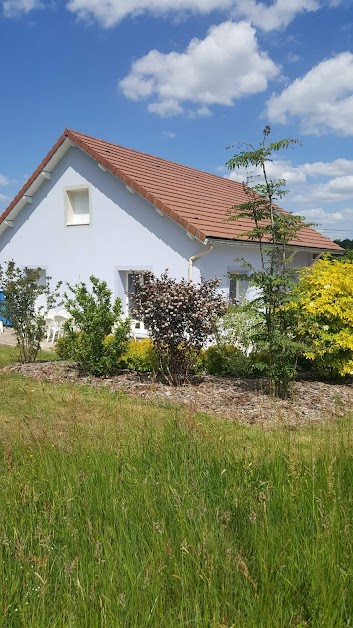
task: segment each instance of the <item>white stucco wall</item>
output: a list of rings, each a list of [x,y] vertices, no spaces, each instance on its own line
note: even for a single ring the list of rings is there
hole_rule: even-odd
[[[91,274],[106,280],[116,296],[124,297],[123,272],[130,270],[151,270],[158,275],[167,268],[176,279],[188,276],[188,258],[202,250],[203,246],[200,242],[190,239],[184,229],[168,218],[160,216],[151,204],[137,194],[130,194],[125,184],[108,172],[103,172],[94,160],[79,149],[72,147],[54,170],[51,180],[46,180],[34,196],[32,204],[28,204],[15,219],[13,228],[8,228],[0,238],[0,263],[13,258],[17,265],[45,268],[53,283],[62,280],[67,282],[87,281]],[[229,288],[228,271],[241,270],[241,262],[235,258],[244,258],[256,266],[259,262],[256,245],[226,245],[216,244],[212,252],[194,263],[193,279],[198,282],[202,278],[220,277],[225,293]],[[64,188],[86,185],[90,188],[91,200],[91,224],[86,226],[66,226],[65,217]],[[297,265],[307,265],[310,261],[310,253],[298,253],[296,260]]]

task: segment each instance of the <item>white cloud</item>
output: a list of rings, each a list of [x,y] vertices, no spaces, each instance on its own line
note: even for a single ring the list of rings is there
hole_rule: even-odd
[[[69,11],[76,14],[83,19],[92,18],[99,22],[101,26],[108,28],[115,25],[129,15],[136,15],[147,12],[151,14],[164,16],[169,13],[181,13],[185,12],[200,13],[206,14],[212,11],[230,9],[235,0],[69,0],[67,7]]]
[[[297,167],[307,175],[313,177],[336,176],[341,176],[346,175],[353,174],[353,160],[349,160],[340,158],[330,162],[320,162],[306,163]]]
[[[235,3],[235,14],[249,21],[257,27],[265,31],[270,31],[286,27],[298,14],[308,11],[316,11],[323,6],[322,0],[275,0],[270,6],[262,2],[256,2],[256,0],[237,0]]]
[[[169,131],[165,131],[163,132],[162,133],[163,137],[164,137],[168,139],[174,139],[176,137],[176,133]]]
[[[300,212],[309,222],[313,222],[317,225],[315,228],[333,239],[342,239],[353,236],[353,207],[351,208],[344,208],[334,212],[326,211],[321,208],[307,209]]]
[[[8,202],[10,199],[11,198],[1,193],[0,194],[0,203],[4,202]]]
[[[205,14],[215,11],[229,11],[238,18],[245,19],[264,31],[268,31],[286,27],[299,13],[316,11],[324,6],[338,6],[342,0],[275,0],[270,4],[253,0],[68,0],[67,7],[69,11],[76,14],[82,19],[94,19],[102,26],[106,28],[114,26],[126,17],[147,13],[154,15],[164,16],[170,13],[201,13]]]
[[[344,175],[346,176],[336,177],[325,183],[311,186],[305,193],[299,194],[293,197],[293,201],[298,202],[306,202],[314,200],[319,200],[323,202],[341,202],[341,201],[353,199],[353,175]]]
[[[272,95],[267,104],[267,116],[270,121],[285,124],[291,116],[298,117],[301,122],[302,132],[307,133],[323,133],[331,131],[343,135],[353,135],[353,54],[349,52],[344,52],[322,62],[313,68],[303,77],[297,79],[279,95]]]
[[[0,174],[0,186],[5,186],[9,184],[10,182],[8,178],[4,175]]]
[[[177,100],[172,98],[170,99],[163,100],[159,102],[155,102],[148,105],[148,110],[152,113],[154,113],[162,117],[166,118],[175,116],[183,113],[183,108],[179,104]],[[137,98],[130,97],[137,100]]]
[[[289,52],[287,56],[288,62],[291,63],[296,63],[301,60],[301,57],[295,53]]]
[[[272,162],[268,162],[266,167],[269,178],[273,180],[284,179],[288,186],[301,184],[306,181],[306,175],[301,166],[292,166],[291,162],[286,160],[276,160]],[[254,185],[258,183],[262,183],[262,172],[260,168],[247,170],[241,169],[230,172],[227,176],[227,178],[240,182],[249,180],[250,185]]]
[[[273,0],[272,4],[254,0],[67,0],[66,7],[72,13],[85,20],[94,20],[105,28],[113,27],[128,16],[134,16],[146,13],[157,16],[165,16],[169,14],[207,14],[213,11],[222,11],[252,23],[256,27],[266,31],[284,28],[300,13],[316,11],[324,6],[337,7],[343,0]],[[2,0],[4,16],[11,17],[24,13],[28,13],[34,9],[40,8],[44,5],[41,0]]]
[[[39,0],[3,0],[2,4],[3,8],[3,14],[7,17],[14,17],[23,13],[26,14],[35,9],[38,9],[42,7],[42,2]]]
[[[245,22],[235,23],[228,21],[211,28],[204,40],[193,39],[183,53],[173,52],[166,54],[153,50],[133,63],[129,74],[119,84],[125,96],[133,100],[153,99],[147,109],[165,118],[185,112],[184,103],[193,104],[197,108],[191,110],[194,115],[209,115],[211,105],[233,106],[235,100],[251,94],[262,92],[267,88],[268,81],[278,76],[280,69],[265,53],[259,50],[254,29]]]
[[[335,224],[339,221],[345,220],[344,211],[328,212],[321,208],[313,208],[315,209],[302,210],[303,215],[310,221],[315,222],[320,222],[324,221],[327,224]],[[345,212],[349,211],[352,212],[352,210],[345,210]]]
[[[343,158],[339,158],[331,162],[310,162],[293,166],[290,160],[276,160],[267,163],[267,171],[272,179],[284,179],[290,184],[300,184],[304,182],[309,178],[314,178],[336,177],[337,180],[348,175],[353,175],[353,160],[348,160]],[[235,171],[229,174],[229,178],[236,180],[244,180],[239,178],[247,171],[239,171]],[[253,174],[261,176],[261,169],[256,169]],[[219,167],[218,171],[225,171],[225,167]],[[242,173],[237,176],[238,172]]]
[[[304,216],[308,221],[317,223],[317,229],[322,231],[330,237],[335,238],[353,237],[353,207],[345,207],[346,201],[353,201],[353,160],[337,159],[331,162],[320,162],[306,163],[295,166],[288,160],[276,160],[267,164],[267,170],[269,177],[274,179],[285,178],[288,184],[289,194],[279,203],[284,207],[296,213]],[[223,175],[227,178],[240,182],[244,182],[248,179],[250,186],[263,182],[261,171],[253,169],[253,171],[237,170]],[[215,169],[220,173],[226,173],[226,168],[221,166]],[[328,204],[327,209],[315,205],[318,203]],[[328,181],[324,181],[328,177],[332,177]]]

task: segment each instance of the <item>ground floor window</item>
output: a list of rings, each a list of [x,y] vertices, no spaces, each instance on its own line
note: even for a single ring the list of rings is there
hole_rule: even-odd
[[[130,271],[126,272],[125,286],[126,302],[126,315],[130,316],[134,306],[134,296],[135,290],[134,275],[139,274],[139,280],[142,284],[144,280],[144,272],[147,272],[142,270],[137,271]]]
[[[38,284],[42,286],[45,286],[47,282],[47,273],[46,269],[40,268],[38,269],[39,273],[39,277]]]
[[[229,277],[229,298],[231,303],[239,305],[244,299],[249,286],[249,279],[247,273],[237,273],[231,274],[230,272]]]
[[[22,266],[22,270],[28,269],[29,270],[34,271],[32,270],[38,271],[39,275],[38,280],[38,285],[43,286],[47,285],[47,269],[43,267],[31,265],[29,266]]]

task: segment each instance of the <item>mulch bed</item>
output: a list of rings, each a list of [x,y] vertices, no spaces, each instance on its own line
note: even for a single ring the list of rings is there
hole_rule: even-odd
[[[197,377],[189,384],[179,388],[170,387],[152,376],[124,373],[108,378],[80,377],[72,364],[65,362],[38,362],[33,364],[7,366],[4,370],[29,376],[37,380],[55,383],[69,383],[84,384],[113,391],[122,391],[129,395],[155,402],[168,402],[189,408],[194,412],[202,412],[211,414],[227,420],[237,421],[250,425],[260,425],[265,427],[286,426],[295,428],[305,424],[321,422],[347,416],[353,412],[353,384],[348,382],[340,385],[310,380],[301,380],[294,383],[292,398],[288,400],[274,400],[268,394],[268,384],[267,380],[243,379],[231,379],[209,376]]]

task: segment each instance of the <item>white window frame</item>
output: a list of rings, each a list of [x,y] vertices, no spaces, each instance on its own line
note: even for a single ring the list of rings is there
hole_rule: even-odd
[[[64,189],[65,227],[87,227],[91,225],[92,219],[91,196],[91,189],[89,185],[85,184],[80,184],[82,185],[66,186]],[[77,222],[73,222],[69,217],[73,214],[71,201],[69,196],[70,192],[82,192],[87,190],[88,196],[88,214],[82,214],[82,216],[88,216],[88,221]]]

